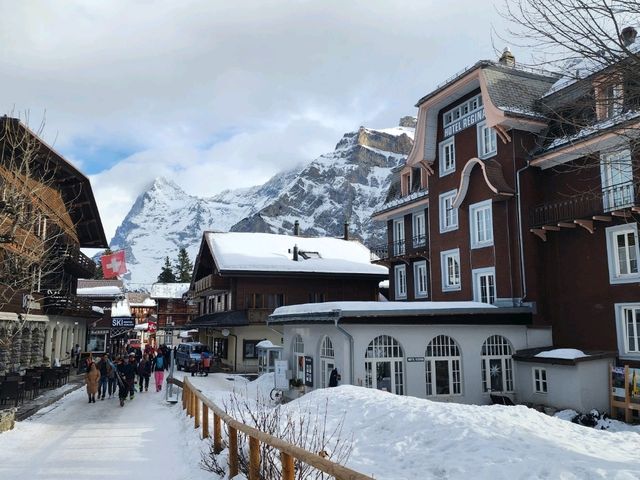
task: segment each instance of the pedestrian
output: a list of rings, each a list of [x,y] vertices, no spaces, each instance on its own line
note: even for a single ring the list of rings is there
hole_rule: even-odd
[[[124,358],[123,365],[123,370],[125,375],[125,379],[129,394],[129,398],[131,401],[134,397],[135,389],[135,372],[136,374],[135,365],[135,354],[130,354],[129,356]]]
[[[210,364],[211,360],[210,355],[208,351],[203,351],[201,354],[201,360],[202,372],[204,372],[204,375],[207,376],[210,368]]]
[[[110,362],[108,358],[108,354],[105,353],[99,361],[97,366],[100,373],[100,381],[98,395],[103,401],[107,392],[107,388],[109,384],[109,378],[113,373],[113,367]],[[109,396],[111,396],[111,389],[109,389]]]
[[[89,371],[89,368],[92,363],[95,363],[92,353],[89,353],[87,357],[85,358],[83,363],[84,365],[84,371],[87,372]]]
[[[89,403],[95,403],[95,396],[98,391],[98,387],[100,379],[100,372],[96,367],[95,363],[91,363],[85,376],[85,380]]]
[[[129,358],[129,362],[132,366],[134,374],[133,385],[133,389],[135,393],[135,385],[137,384],[135,376],[138,374],[138,363],[137,358],[135,354],[135,350],[133,350],[129,355],[128,360]]]
[[[123,407],[126,399],[129,392],[129,388],[127,384],[125,363],[122,357],[118,357],[117,362],[116,375],[116,379],[119,387],[118,394],[119,394],[120,406]]]
[[[151,360],[149,358],[148,354],[144,353],[142,358],[138,365],[139,391],[142,392],[144,387],[144,391],[148,391],[149,382],[151,374],[152,368]]]
[[[80,355],[81,351],[79,344],[75,344],[75,345],[72,349],[72,358],[73,366],[74,368],[78,368],[80,359]]]
[[[329,381],[329,387],[336,387],[338,386],[338,382],[342,379],[336,367],[331,371]]]
[[[164,357],[161,350],[159,350],[157,355],[153,363],[154,378],[156,386],[156,392],[161,391],[164,378],[164,370],[166,367],[164,360]]]

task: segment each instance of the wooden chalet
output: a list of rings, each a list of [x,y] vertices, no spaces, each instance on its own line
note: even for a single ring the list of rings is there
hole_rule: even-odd
[[[238,371],[254,371],[257,367],[256,343],[266,339],[277,345],[282,345],[281,329],[268,327],[265,320],[278,306],[348,300],[378,300],[378,283],[387,278],[387,267],[370,264],[370,251],[359,242],[337,238],[310,238],[293,235],[231,232],[227,233],[205,232],[195,264],[191,290],[192,297],[197,306],[198,316],[191,321],[190,328],[198,328],[197,338],[210,346],[211,350],[227,365]]]
[[[0,254],[0,374],[59,361],[68,362],[68,353],[76,342],[84,348],[87,338],[87,325],[101,315],[93,311],[90,304],[76,295],[78,278],[94,276],[95,263],[80,251],[81,247],[106,248],[107,242],[89,180],[18,119],[5,116],[0,119]]]

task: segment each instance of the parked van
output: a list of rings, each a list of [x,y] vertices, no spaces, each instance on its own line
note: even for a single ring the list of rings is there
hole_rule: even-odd
[[[189,370],[193,369],[197,365],[201,358],[201,353],[204,351],[209,352],[209,347],[199,342],[189,342],[185,343],[182,343],[177,346],[175,357],[176,365],[178,370],[186,369]]]

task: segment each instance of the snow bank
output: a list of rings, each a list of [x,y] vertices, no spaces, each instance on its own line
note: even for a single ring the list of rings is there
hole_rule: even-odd
[[[542,358],[564,359],[571,360],[579,358],[588,357],[589,355],[580,350],[568,348],[563,348],[561,349],[555,349],[541,352],[535,355],[535,357]]]
[[[332,302],[303,304],[279,307],[273,313],[274,316],[311,313],[329,313],[334,311],[351,312],[388,312],[392,313],[397,311],[410,312],[424,312],[440,310],[487,309],[496,309],[496,306],[484,303],[470,301],[448,302],[439,301],[435,302],[427,301],[405,302],[349,301],[342,302]]]

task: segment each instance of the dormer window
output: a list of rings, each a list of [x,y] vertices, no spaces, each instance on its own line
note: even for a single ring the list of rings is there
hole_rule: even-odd
[[[624,90],[622,84],[616,83],[609,83],[607,84],[603,84],[596,88],[596,108],[598,120],[605,120],[620,115],[622,112],[624,103],[623,94]]]

